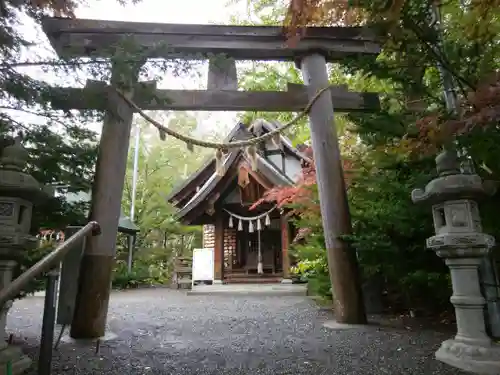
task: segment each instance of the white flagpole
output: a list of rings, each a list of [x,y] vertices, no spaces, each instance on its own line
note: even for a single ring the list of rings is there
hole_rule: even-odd
[[[132,187],[131,197],[130,218],[133,224],[134,223],[136,194],[138,171],[139,152],[140,140],[140,129],[139,125],[136,125],[135,139],[134,160],[133,166]],[[132,270],[133,256],[133,250],[134,242],[133,238],[128,238],[128,260],[127,265],[128,271],[130,274]]]

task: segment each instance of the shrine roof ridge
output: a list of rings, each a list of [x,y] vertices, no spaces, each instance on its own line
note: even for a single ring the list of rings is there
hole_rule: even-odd
[[[321,50],[329,61],[334,61],[350,55],[365,54],[378,54],[380,50],[376,35],[369,27],[311,27],[306,29],[305,36],[292,47],[286,45],[287,39],[282,26],[243,26],[172,24],[114,21],[87,19],[74,19],[54,17],[47,17],[42,20],[42,27],[58,54],[64,57],[77,57],[92,56],[109,57],[115,54],[116,49],[124,39],[131,40],[147,50],[147,56],[153,58],[171,58],[200,59],[212,54],[225,54],[241,60],[294,60],[300,55],[312,50]]]
[[[186,179],[180,182],[173,187],[171,192],[166,196],[166,200],[170,202],[174,199],[177,194],[199,176],[199,175],[213,164],[214,171],[215,169],[215,159],[213,155],[207,156],[201,166]],[[231,130],[228,135],[224,138],[224,142],[228,142],[232,141],[235,136],[245,128],[245,124],[238,122]]]

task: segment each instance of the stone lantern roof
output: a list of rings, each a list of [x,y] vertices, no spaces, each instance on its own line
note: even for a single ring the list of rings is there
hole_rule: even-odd
[[[47,194],[43,191],[40,183],[32,176],[24,171],[29,159],[29,152],[21,145],[21,136],[16,136],[14,144],[4,148],[0,160],[0,196],[17,197],[25,199],[32,202],[37,202],[43,199],[47,198]]]
[[[488,181],[483,181],[479,175],[475,174],[465,174],[461,173],[459,160],[456,153],[452,150],[445,150],[436,157],[436,168],[438,173],[438,177],[429,182],[424,189],[416,189],[412,191],[411,198],[414,203],[423,203],[436,204],[451,200],[460,199],[468,199],[477,200],[493,194],[495,189],[490,185]]]

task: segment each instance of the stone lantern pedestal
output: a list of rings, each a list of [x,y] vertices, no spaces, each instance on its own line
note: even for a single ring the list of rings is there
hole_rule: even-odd
[[[457,335],[452,339],[444,341],[436,353],[436,359],[466,371],[481,374],[500,374],[500,346],[493,343],[487,334],[484,310],[486,302],[480,290],[479,269],[482,260],[489,252],[495,242],[493,237],[483,232],[478,208],[477,200],[492,193],[477,174],[461,174],[456,154],[452,151],[444,151],[435,159],[439,176],[428,184],[424,190],[417,189],[412,192],[412,200],[416,203],[424,202],[431,204],[436,235],[427,239],[427,247],[435,251],[438,256],[444,259],[450,270],[452,282],[453,294],[450,301],[454,305],[457,325]]]
[[[33,204],[46,196],[38,182],[30,175],[23,171],[29,157],[28,152],[21,146],[19,136],[13,145],[4,148],[0,162],[0,290],[9,285],[12,280],[13,272],[19,253],[34,248],[37,243],[35,238],[29,234],[30,230]],[[0,374],[3,374],[9,361],[12,365],[13,374],[19,374],[25,371],[31,364],[31,360],[21,352],[19,348],[7,345],[6,340],[6,323],[7,313],[13,302],[9,302],[0,307]]]

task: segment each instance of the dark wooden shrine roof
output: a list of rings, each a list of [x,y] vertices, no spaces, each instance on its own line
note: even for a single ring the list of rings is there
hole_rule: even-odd
[[[241,60],[294,60],[310,50],[322,51],[328,61],[336,61],[351,55],[364,54],[378,54],[380,49],[373,31],[366,27],[315,27],[307,28],[304,38],[292,46],[286,44],[286,36],[281,26],[242,26],[171,24],[115,21],[87,19],[74,19],[54,17],[47,17],[42,20],[43,29],[57,53],[61,56],[68,58],[90,56],[113,57],[118,49],[123,49],[123,42],[133,43],[150,58],[177,58],[198,60],[216,54],[223,54]]]
[[[178,208],[177,218],[187,224],[196,223],[199,217],[206,215],[205,213],[206,207],[209,202],[213,203],[219,199],[221,193],[230,186],[236,175],[236,168],[241,161],[245,161],[249,162],[247,154],[239,150],[235,150],[226,155],[224,162],[224,168],[225,172],[223,176],[218,176],[215,172],[215,162],[214,158],[205,162],[196,172],[174,190],[169,196],[168,200]],[[291,185],[295,182],[260,155],[257,155],[257,165],[258,173],[273,185]],[[273,129],[275,125],[263,121],[261,126],[258,132],[254,133],[255,127],[246,128],[241,122],[235,126],[226,139],[234,140],[241,139],[247,139],[261,133],[263,128],[268,131]],[[282,136],[281,145],[300,160],[309,161],[307,157],[292,146],[291,142],[286,138]],[[185,200],[187,196],[190,200]]]
[[[205,160],[201,167],[198,169],[185,180],[176,185],[169,194],[166,199],[170,202],[177,200],[179,193],[188,188],[192,185],[191,187],[195,189],[199,182],[200,178],[203,179],[203,175],[215,171],[215,158],[212,156],[208,156]],[[239,122],[229,133],[224,140],[225,143],[233,141],[238,133],[240,133],[240,128],[245,128],[245,125]]]

